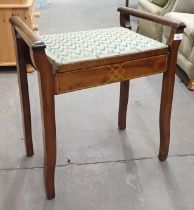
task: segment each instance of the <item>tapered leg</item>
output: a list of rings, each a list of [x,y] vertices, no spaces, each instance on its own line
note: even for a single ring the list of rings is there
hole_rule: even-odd
[[[49,199],[53,199],[55,196],[55,188],[54,179],[55,175],[56,155],[56,132],[55,123],[54,104],[54,99],[52,96],[49,103],[50,103],[49,107],[45,107],[48,106],[43,104],[48,103],[48,100],[43,102],[42,112],[44,120],[44,126],[43,124],[44,130],[44,175],[45,187],[48,200]]]
[[[164,73],[163,78],[162,92],[161,96],[160,115],[160,142],[159,159],[162,161],[166,160],[166,159],[168,155],[170,139],[170,126],[171,114],[173,95],[174,85],[175,77],[175,66],[173,66],[174,69],[171,69]]]
[[[44,43],[38,42],[36,47],[35,43],[33,52],[34,62],[37,69],[39,84],[41,112],[42,116],[43,132],[44,154],[44,178],[45,188],[46,194],[48,199],[53,199],[55,196],[55,185],[54,181],[55,177],[56,153],[56,134],[55,111],[55,103],[54,99],[55,91],[54,75],[51,63],[49,61],[45,53],[45,47]]]
[[[24,136],[26,152],[27,156],[31,156],[34,154],[33,147],[32,137],[31,124],[31,120],[30,105],[29,96],[28,85],[26,69],[25,53],[26,45],[21,38],[17,38],[16,40],[17,50],[16,54],[17,62],[17,71],[19,87],[20,92],[21,106],[23,120],[23,124]]]
[[[49,199],[51,199],[55,197],[55,191],[54,178],[55,174],[56,156],[56,135],[55,114],[55,106],[53,90],[52,85],[53,87],[53,83],[49,84],[49,80],[51,82],[53,78],[52,77],[49,73],[45,76],[38,72],[39,77],[41,104],[42,117],[43,127],[44,149],[44,175],[45,187],[48,200]]]
[[[129,89],[129,80],[125,81],[124,81],[120,83],[120,99],[119,106],[118,121],[118,125],[120,130],[124,130],[126,127],[126,123],[127,107],[128,103]]]
[[[173,97],[174,87],[176,68],[178,49],[180,45],[181,41],[181,39],[177,39],[175,38],[177,34],[182,34],[184,30],[185,26],[184,24],[179,24],[181,25],[177,28],[172,28],[170,34],[169,39],[168,37],[167,43],[169,46],[169,56],[167,64],[167,70],[163,75],[162,92],[161,97],[160,114],[160,118],[159,122],[160,126],[160,146],[158,158],[162,161],[166,160],[166,159],[168,155],[170,140],[170,128],[171,114]]]
[[[48,60],[44,50],[44,45],[39,43],[37,47],[34,51],[34,59],[35,65],[37,69],[39,84],[41,112],[42,116],[43,132],[44,154],[44,178],[45,188],[46,194],[48,199],[53,199],[55,196],[55,185],[54,181],[55,177],[56,153],[56,133],[55,112],[55,108],[54,93],[55,95],[54,86],[54,76],[52,66]]]
[[[47,121],[44,121],[44,175],[45,187],[48,200],[49,199],[53,199],[55,196],[55,188],[54,179],[55,175],[56,155],[56,143],[55,124],[55,120],[53,112],[54,106],[53,106],[48,110],[43,110],[44,119],[46,114]],[[50,119],[50,123],[49,121]]]

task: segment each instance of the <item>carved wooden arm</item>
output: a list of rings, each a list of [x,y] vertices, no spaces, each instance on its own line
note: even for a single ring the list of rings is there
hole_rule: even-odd
[[[126,7],[120,7],[116,10],[120,12],[121,16],[129,15],[137,17],[151,21],[164,25],[172,27],[172,28],[181,29],[183,30],[186,26],[183,22],[180,22],[169,20],[161,16],[154,15],[149,13],[142,12],[137,9],[134,9]]]
[[[29,47],[31,49],[42,48],[40,47],[44,48],[46,47],[44,43],[41,41],[40,40],[38,36],[36,36],[36,35],[28,25],[24,24],[24,23],[20,18],[16,16],[11,16],[9,20],[12,26],[16,33],[17,34],[22,38]]]
[[[29,26],[24,23],[18,16],[13,16],[9,18],[9,20],[12,26],[12,31],[15,45],[17,50],[16,51],[16,56],[18,53],[17,60],[19,57],[23,57],[24,58],[23,61],[25,64],[31,64],[36,70],[37,68],[37,63],[39,63],[36,60],[37,56],[38,58],[42,57],[41,59],[48,63],[48,59],[45,52],[46,45],[40,39],[32,30]]]
[[[127,28],[131,28],[130,21],[130,16],[134,16],[140,18],[150,21],[151,21],[164,25],[171,27],[171,32],[169,37],[167,41],[167,46],[168,44],[171,49],[173,48],[177,50],[174,51],[178,51],[178,48],[180,44],[182,38],[181,35],[184,31],[184,27],[185,29],[186,27],[185,23],[181,22],[173,21],[174,20],[169,20],[163,17],[151,14],[139,11],[139,10],[126,7],[120,7],[116,10],[120,12],[120,25]]]

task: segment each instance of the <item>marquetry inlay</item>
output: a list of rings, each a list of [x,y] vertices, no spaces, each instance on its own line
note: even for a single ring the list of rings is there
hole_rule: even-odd
[[[109,66],[111,70],[108,72],[108,78],[109,78],[107,82],[109,83],[114,82],[121,81],[125,79],[124,77],[125,69],[122,68],[124,67],[120,66],[122,65],[116,64],[112,66]]]

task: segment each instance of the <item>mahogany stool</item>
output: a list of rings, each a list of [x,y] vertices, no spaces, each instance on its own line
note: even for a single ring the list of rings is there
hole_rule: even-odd
[[[31,64],[37,71],[39,80],[44,140],[44,176],[47,198],[51,199],[55,197],[54,177],[55,173],[56,155],[56,137],[55,114],[55,105],[54,96],[59,94],[108,84],[116,82],[120,82],[120,99],[118,119],[118,125],[121,130],[126,129],[126,117],[128,100],[129,80],[134,78],[143,77],[154,74],[163,73],[162,89],[160,111],[160,144],[159,159],[162,161],[166,159],[168,154],[170,137],[170,122],[177,57],[177,53],[181,40],[181,36],[186,24],[168,20],[164,18],[141,12],[137,10],[121,7],[117,9],[120,13],[120,27],[93,30],[61,34],[47,35],[39,37],[18,17],[14,16],[10,18],[14,38],[17,57],[17,69],[20,91],[24,130],[25,143],[27,156],[33,156],[33,148],[31,128],[31,118],[26,67],[27,64]],[[166,44],[164,44],[136,33],[130,30],[130,15],[159,23],[171,27],[171,32]]]

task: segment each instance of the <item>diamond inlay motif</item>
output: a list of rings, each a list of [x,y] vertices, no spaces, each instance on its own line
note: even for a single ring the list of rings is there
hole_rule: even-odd
[[[111,69],[108,73],[109,81],[108,79],[109,84],[111,82],[116,82],[121,80],[125,80],[124,76],[125,70],[121,65],[117,64],[113,66],[110,66]]]

